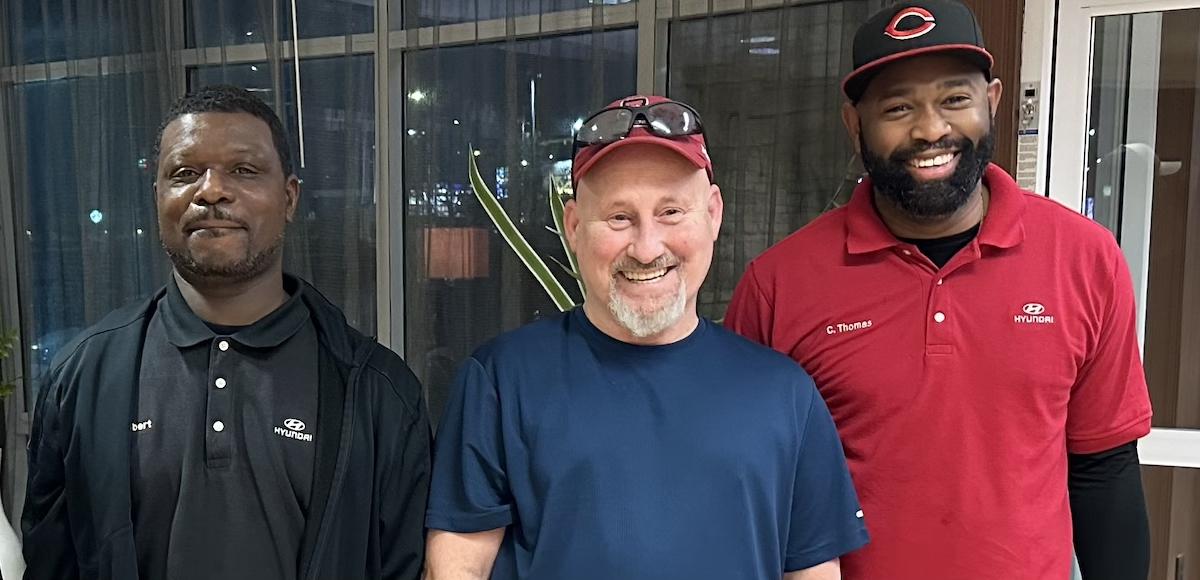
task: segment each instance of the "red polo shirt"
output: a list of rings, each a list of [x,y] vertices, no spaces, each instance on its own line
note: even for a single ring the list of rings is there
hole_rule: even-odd
[[[825,214],[752,261],[729,305],[725,323],[738,333],[792,356],[813,376],[837,424],[864,512],[872,543],[842,560],[846,580],[1064,580],[1072,568],[1072,533],[1067,488],[1067,453],[1096,453],[1133,441],[1149,433],[1151,410],[1138,348],[1135,306],[1130,273],[1113,235],[1101,226],[1051,200],[1020,190],[1008,174],[993,164],[983,177],[992,197],[978,236],[940,270],[913,246],[897,239],[874,212],[869,178],[857,188],[850,204]]]

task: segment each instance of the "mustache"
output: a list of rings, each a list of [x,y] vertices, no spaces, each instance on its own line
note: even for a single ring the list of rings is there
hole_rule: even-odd
[[[904,163],[909,161],[915,157],[931,150],[958,150],[963,151],[975,148],[975,143],[966,137],[955,139],[946,136],[934,143],[924,142],[920,142],[911,147],[893,152],[888,158],[889,162]]]
[[[192,228],[195,224],[206,221],[225,221],[235,223],[244,228],[248,228],[248,224],[243,220],[235,216],[221,206],[215,205],[191,213],[185,216],[184,229]]]
[[[672,254],[667,253],[661,256],[650,263],[646,264],[631,258],[625,258],[613,264],[610,273],[614,275],[619,272],[648,272],[679,265],[680,260]]]

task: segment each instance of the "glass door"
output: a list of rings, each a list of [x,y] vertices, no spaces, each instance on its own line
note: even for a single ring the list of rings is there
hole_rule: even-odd
[[[1062,0],[1059,9],[1048,188],[1049,196],[1108,227],[1119,241],[1131,269],[1139,306],[1139,334],[1155,416],[1153,433],[1139,444],[1151,521],[1152,543],[1151,580],[1200,580],[1200,0],[1166,1]]]

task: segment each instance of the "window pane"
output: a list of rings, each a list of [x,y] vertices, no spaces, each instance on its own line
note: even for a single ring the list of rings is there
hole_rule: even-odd
[[[361,56],[303,60],[300,66],[304,130],[305,166],[301,168],[298,143],[295,77],[291,66],[281,70],[279,90],[272,88],[271,75],[266,62],[194,69],[191,74],[191,87],[220,83],[233,84],[251,90],[279,111],[292,145],[292,160],[302,184],[299,206],[287,233],[284,269],[309,281],[345,313],[350,324],[368,335],[376,333],[376,204],[374,194],[374,115],[373,56]]]
[[[188,46],[220,46],[272,42],[271,30],[278,30],[278,40],[290,40],[292,36],[292,12],[293,0],[186,0],[185,24]],[[375,0],[294,0],[299,38],[312,38],[374,32]]]
[[[708,145],[725,204],[725,217],[711,272],[699,295],[699,308],[706,317],[721,318],[735,285],[751,258],[837,204],[847,200],[862,170],[854,159],[854,150],[841,122],[841,79],[851,70],[851,46],[855,29],[881,2],[854,0],[673,22],[670,31],[669,94],[696,107],[705,122]]]
[[[588,9],[601,4],[610,5],[631,3],[636,0],[403,0],[404,10],[400,10],[401,0],[392,0],[395,12],[404,14],[405,27],[419,27],[506,18],[578,9]]]
[[[130,25],[138,13],[128,11],[128,1],[62,0],[7,0],[0,2],[0,20],[5,28],[13,63],[35,63],[147,52],[151,52],[155,49],[151,35],[127,34],[140,27]]]
[[[621,30],[515,42],[416,51],[406,55],[403,105],[406,127],[392,138],[404,140],[404,189],[406,196],[406,353],[409,363],[428,389],[431,413],[440,419],[447,389],[459,364],[481,343],[497,334],[558,311],[538,283],[497,233],[472,192],[468,179],[468,156],[476,149],[480,172],[527,239],[557,272],[549,256],[566,261],[558,237],[545,229],[553,223],[547,200],[550,174],[569,175],[574,123],[602,105],[635,91],[635,30]],[[578,289],[567,275],[558,276],[579,301]]]
[[[137,74],[18,84],[13,88],[24,129],[20,146],[24,150],[16,174],[17,220],[25,243],[20,264],[21,297],[31,378],[41,377],[60,348],[74,336],[112,310],[147,296],[166,279],[169,266],[159,243],[150,165],[147,161],[158,126],[157,101],[153,79]]]

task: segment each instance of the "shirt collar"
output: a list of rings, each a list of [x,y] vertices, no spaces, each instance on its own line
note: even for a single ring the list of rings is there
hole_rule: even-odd
[[[982,178],[990,193],[988,209],[977,238],[978,244],[1004,248],[1011,248],[1021,243],[1025,237],[1023,220],[1026,204],[1024,193],[1004,170],[995,164],[990,164]],[[847,209],[846,228],[846,251],[850,254],[865,254],[906,244],[890,231],[876,212],[873,201],[873,187],[870,177],[865,177],[855,190]]]
[[[284,274],[284,288],[291,296],[282,306],[258,321],[233,333],[230,337],[236,343],[253,348],[270,348],[278,346],[295,334],[310,319],[310,312],[303,300],[303,286],[295,277]],[[160,301],[167,338],[176,347],[183,348],[198,345],[217,336],[194,312],[183,297],[173,275],[165,295]]]

